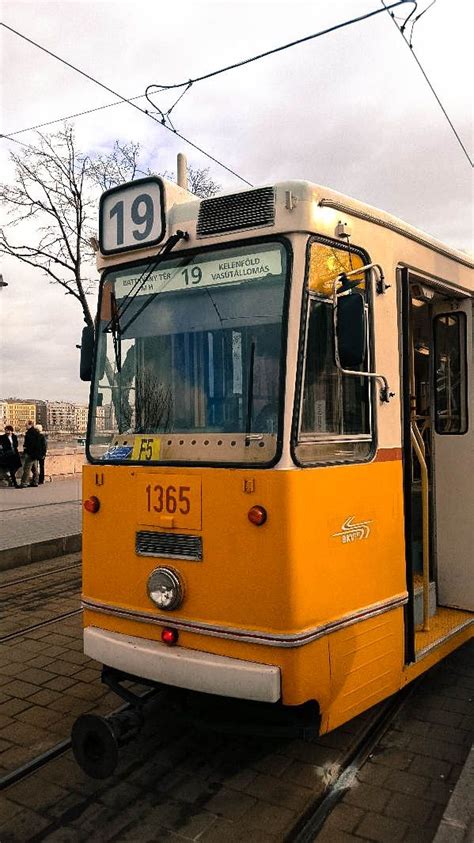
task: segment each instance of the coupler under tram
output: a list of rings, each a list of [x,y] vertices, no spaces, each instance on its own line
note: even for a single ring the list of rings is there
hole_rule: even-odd
[[[75,760],[85,773],[94,779],[104,779],[112,776],[120,760],[120,750],[139,739],[145,727],[149,725],[153,735],[152,719],[156,718],[156,729],[173,716],[179,718],[180,723],[191,723],[196,727],[220,733],[278,739],[282,738],[306,740],[318,736],[320,725],[319,709],[314,701],[297,706],[286,707],[278,703],[269,704],[247,700],[227,698],[154,683],[108,667],[102,667],[102,681],[125,702],[125,707],[107,716],[88,714],[80,715],[74,723],[71,732],[71,743]],[[149,691],[139,695],[122,684],[149,686]],[[163,704],[159,711],[153,708],[154,702]]]
[[[119,759],[119,749],[139,737],[145,722],[144,705],[160,693],[158,688],[141,696],[122,686],[123,681],[139,681],[134,678],[105,667],[102,671],[102,682],[125,701],[126,705],[118,711],[106,716],[90,714],[80,715],[73,724],[71,735],[72,750],[76,761],[86,774],[97,779],[105,779],[113,774]]]

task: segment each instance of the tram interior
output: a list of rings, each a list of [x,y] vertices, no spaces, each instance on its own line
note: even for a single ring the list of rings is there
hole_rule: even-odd
[[[427,622],[423,622],[423,548],[425,539],[423,533],[423,485],[422,480],[423,466],[412,448],[412,482],[411,486],[412,502],[412,558],[413,562],[415,603],[414,607],[415,637],[415,650],[417,659],[438,642],[446,638],[456,629],[472,617],[472,613],[439,605],[437,589],[436,544],[436,485],[433,432],[435,371],[433,335],[433,305],[443,298],[419,284],[412,284],[410,321],[411,339],[411,378],[410,391],[412,399],[412,421],[416,426],[427,472],[429,511],[429,536],[427,552],[429,560],[429,615]]]

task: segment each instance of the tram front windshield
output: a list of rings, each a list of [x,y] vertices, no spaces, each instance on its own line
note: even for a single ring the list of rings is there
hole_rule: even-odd
[[[265,440],[262,457],[265,462],[275,456],[277,444],[283,340],[282,322],[287,278],[287,253],[281,242],[267,242],[171,258],[153,269],[147,262],[108,272],[103,280],[98,331],[89,445],[90,457],[103,460],[134,460],[133,441],[139,435],[181,436],[181,444],[196,442],[193,436],[204,434],[209,436],[208,444],[224,441],[218,438],[232,435],[237,446],[260,434]],[[192,461],[214,462],[215,449],[195,448]],[[234,462],[245,461],[243,450],[236,446]]]

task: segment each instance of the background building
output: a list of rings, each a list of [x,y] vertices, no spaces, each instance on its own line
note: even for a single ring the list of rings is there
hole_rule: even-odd
[[[34,400],[36,408],[36,423],[42,425],[44,430],[48,429],[47,428],[47,402],[39,400]]]
[[[41,424],[46,434],[58,434],[59,438],[64,438],[65,434],[86,435],[89,409],[87,405],[63,401],[45,401],[37,399],[23,400],[12,398],[0,399],[0,433],[6,424],[11,424],[16,432],[22,434],[25,430],[27,421],[31,419],[36,424]],[[104,406],[96,407],[96,415],[95,422],[97,431],[106,432],[114,430],[114,412],[112,404]]]
[[[13,426],[14,430],[18,432],[23,432],[26,427],[26,423],[31,419],[35,424],[37,420],[36,411],[36,404],[32,401],[27,401],[13,398],[4,400],[0,402],[0,409],[1,423],[3,427],[8,424]]]
[[[8,409],[7,402],[3,401],[0,401],[0,423],[3,433],[3,427],[8,423],[7,421]]]
[[[88,405],[76,405],[75,410],[75,426],[74,431],[80,433],[85,433],[87,429],[88,415]]]
[[[47,410],[47,430],[51,433],[56,432],[61,433],[76,432],[76,404],[69,402],[55,401],[53,402],[47,402],[46,406]]]

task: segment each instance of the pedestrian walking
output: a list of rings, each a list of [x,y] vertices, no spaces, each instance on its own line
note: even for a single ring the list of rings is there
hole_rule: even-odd
[[[23,471],[21,479],[21,488],[25,488],[29,485],[38,486],[39,459],[42,453],[40,437],[40,433],[36,428],[33,421],[27,421],[27,427],[24,440],[24,454]],[[30,481],[30,471],[32,476]]]
[[[4,434],[0,436],[0,459],[2,468],[8,472],[10,476],[10,484],[15,488],[19,487],[16,477],[16,473],[21,466],[21,458],[18,451],[18,439],[11,425],[6,425]]]
[[[47,439],[43,431],[43,428],[41,424],[36,424],[36,429],[40,436],[40,450],[41,454],[38,459],[39,467],[39,471],[38,484],[41,485],[44,483],[45,472],[44,469],[45,463],[45,459],[47,452]]]

